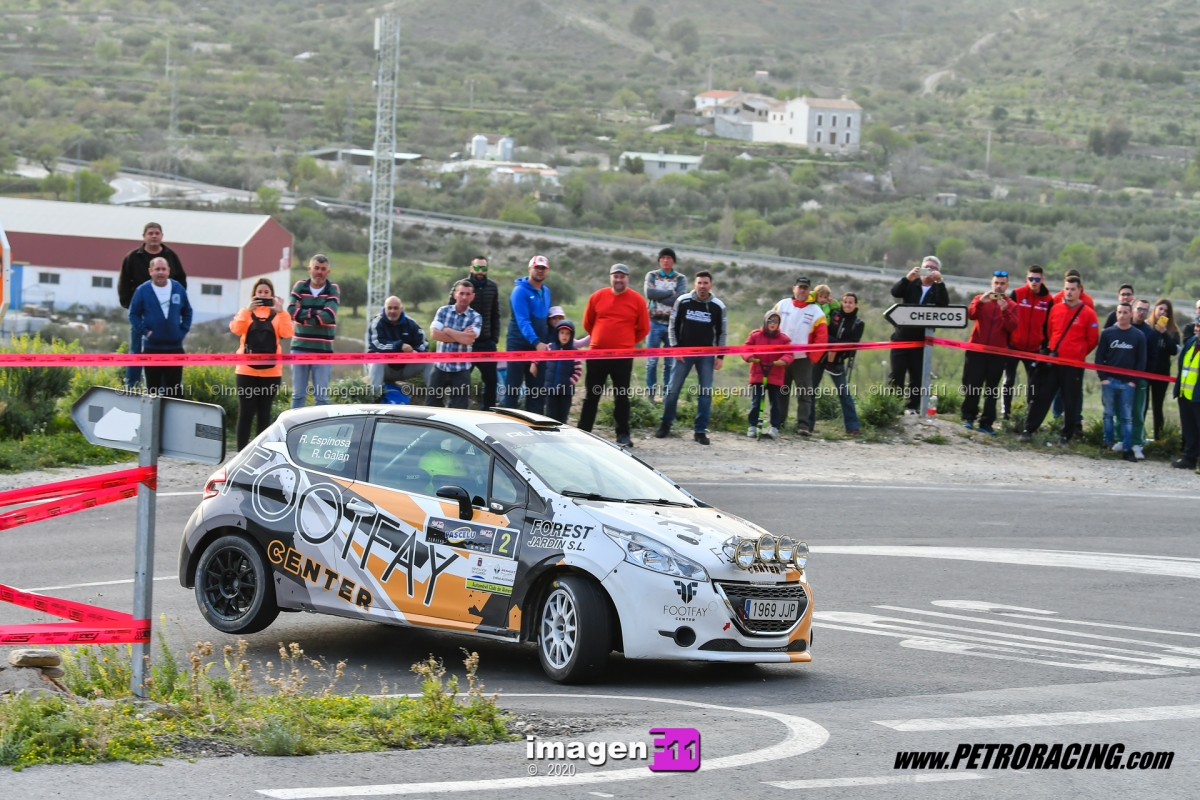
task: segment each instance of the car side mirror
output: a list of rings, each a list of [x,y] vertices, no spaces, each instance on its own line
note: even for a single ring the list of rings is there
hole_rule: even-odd
[[[471,498],[467,491],[463,488],[455,485],[446,485],[436,489],[436,496],[444,499],[456,501],[459,507],[459,516],[460,520],[470,521],[473,517],[473,511]]]

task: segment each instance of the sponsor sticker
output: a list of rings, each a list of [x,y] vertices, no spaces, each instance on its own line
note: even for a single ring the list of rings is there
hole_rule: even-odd
[[[494,594],[511,595],[516,576],[517,567],[516,562],[508,559],[477,555],[472,558],[470,574],[466,581],[466,589],[482,591]]]
[[[428,543],[440,544],[477,553],[490,554],[512,559],[514,555],[518,532],[511,529],[507,529],[454,519],[431,517],[426,522],[425,538]]]

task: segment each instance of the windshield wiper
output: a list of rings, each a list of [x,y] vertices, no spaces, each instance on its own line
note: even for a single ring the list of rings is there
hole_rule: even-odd
[[[593,501],[622,502],[631,502],[619,498],[609,497],[594,493],[582,492],[571,490],[565,490],[559,493],[565,496],[578,498]]]
[[[665,505],[690,508],[695,507],[694,504],[678,501],[674,501],[660,498],[656,499],[646,498],[635,498],[624,501],[633,504]]]

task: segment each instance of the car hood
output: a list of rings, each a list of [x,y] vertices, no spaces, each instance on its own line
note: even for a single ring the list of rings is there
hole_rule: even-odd
[[[691,508],[577,500],[577,504],[600,524],[645,534],[669,546],[681,554],[698,562],[707,568],[723,567],[745,576],[745,571],[736,569],[722,554],[722,544],[732,536],[756,539],[768,531],[744,519],[712,507],[699,507]]]

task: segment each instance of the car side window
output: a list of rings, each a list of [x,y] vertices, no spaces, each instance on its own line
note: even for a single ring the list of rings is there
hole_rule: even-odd
[[[456,434],[440,429],[405,423],[379,420],[375,427],[368,470],[368,482],[400,491],[430,496],[434,496],[437,489],[447,485],[462,486],[473,498],[486,495],[491,455],[479,446]]]
[[[362,418],[343,418],[334,420],[326,420],[297,427],[288,432],[287,445],[292,459],[301,467],[350,479],[354,478],[363,424]]]
[[[524,505],[526,498],[526,489],[524,483],[511,472],[499,459],[495,459],[493,463],[490,501],[509,506]]]

